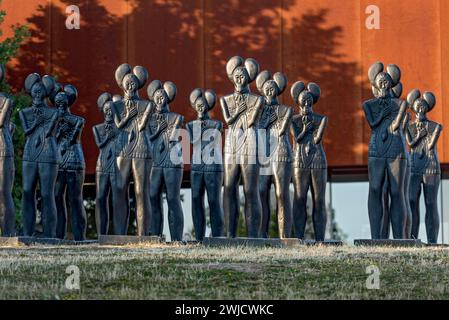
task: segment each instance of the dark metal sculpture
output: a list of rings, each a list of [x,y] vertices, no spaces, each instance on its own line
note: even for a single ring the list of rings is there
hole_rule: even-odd
[[[129,219],[129,203],[128,194],[131,177],[133,178],[136,200],[137,232],[139,236],[148,235],[150,214],[149,180],[152,162],[151,148],[145,132],[151,109],[151,103],[139,97],[138,90],[143,88],[148,79],[148,72],[144,67],[136,66],[133,70],[129,64],[122,64],[116,71],[115,76],[118,86],[124,90],[124,98],[113,102],[112,109],[116,126],[120,130],[116,146],[117,166],[113,195],[114,212],[113,219],[114,235],[127,235]]]
[[[71,85],[62,85],[57,83],[49,98],[55,108],[59,109],[61,116],[57,127],[56,140],[60,155],[59,170],[55,187],[55,194],[57,213],[57,229],[56,234],[57,238],[64,239],[67,231],[67,213],[66,198],[68,199],[72,222],[72,232],[76,241],[86,240],[87,219],[83,201],[83,188],[85,173],[85,164],[81,141],[81,136],[85,121],[82,117],[72,114],[70,108],[76,100],[78,95],[76,88]]]
[[[163,228],[163,214],[161,201],[162,201],[161,195],[165,187],[167,199],[169,227],[172,241],[181,241],[183,236],[184,220],[183,211],[180,198],[180,192],[183,172],[182,149],[180,141],[180,130],[184,121],[184,116],[169,111],[169,104],[175,99],[176,93],[176,86],[171,82],[165,82],[163,85],[159,80],[155,80],[147,87],[147,93],[154,107],[154,112],[150,113],[148,122],[149,138],[152,144],[153,152],[153,165],[151,171],[150,183],[151,217],[151,235],[162,236]]]
[[[397,65],[389,65],[384,72],[383,63],[377,62],[370,67],[368,75],[374,91],[374,99],[364,102],[363,107],[366,117],[371,129],[371,135],[368,152],[369,194],[368,207],[372,239],[382,239],[382,227],[384,196],[383,190],[387,189],[391,201],[388,209],[391,219],[393,236],[396,240],[405,238],[405,229],[407,210],[404,193],[407,168],[407,154],[402,126],[407,109],[406,102],[395,97],[394,91],[397,90],[396,86],[400,84],[401,73]],[[383,186],[387,180],[387,187]]]
[[[15,128],[14,124],[10,120],[12,111],[14,107],[14,102],[10,97],[3,93],[0,93],[0,235],[6,237],[10,237],[15,235],[15,209],[12,194],[15,168],[14,165],[14,148],[12,138]],[[3,65],[0,65],[0,83],[2,82],[5,76],[5,69]]]
[[[26,138],[23,157],[23,189],[22,202],[23,228],[24,236],[33,236],[35,230],[36,214],[36,191],[37,185],[39,182],[42,201],[42,206],[41,210],[44,236],[48,238],[56,238],[57,216],[55,197],[55,187],[60,159],[58,148],[55,137],[58,123],[62,115],[62,111],[55,108],[51,108],[46,104],[45,99],[50,96],[55,86],[55,82],[53,77],[47,75],[43,77],[36,73],[28,75],[25,81],[25,89],[32,99],[32,105],[20,111],[20,117]]]
[[[250,92],[249,83],[255,80],[259,71],[259,64],[253,59],[244,59],[236,55],[227,62],[226,69],[229,80],[234,84],[234,93],[221,98],[220,102],[224,119],[228,126],[225,136],[224,161],[224,187],[223,204],[228,236],[236,237],[240,212],[239,197],[239,180],[243,178],[243,188],[245,196],[245,218],[248,236],[256,239],[260,236],[262,217],[262,210],[259,191],[257,187],[259,183],[259,165],[257,159],[258,146],[257,131],[258,122],[263,106],[263,98]]]
[[[407,130],[407,140],[411,149],[411,165],[410,194],[410,201],[412,213],[412,230],[411,234],[412,238],[418,238],[420,221],[419,199],[421,194],[421,188],[423,189],[426,209],[425,221],[428,243],[434,244],[437,243],[439,229],[438,194],[441,178],[441,171],[437,153],[437,142],[442,130],[442,125],[428,119],[426,114],[434,108],[436,101],[434,94],[430,92],[425,92],[421,95],[420,91],[415,89],[408,94],[407,101],[411,109],[415,114],[415,121],[409,124]]]
[[[96,206],[95,210],[97,233],[99,235],[107,235],[109,228],[110,210],[109,206],[110,200],[110,195],[112,194],[116,176],[116,146],[118,131],[113,118],[112,109],[113,97],[108,93],[104,93],[97,99],[97,106],[104,115],[104,122],[93,127],[93,132],[96,143],[100,151],[96,168]]]
[[[293,180],[294,186],[293,215],[296,238],[303,239],[307,220],[307,194],[310,187],[313,199],[313,208],[312,217],[315,236],[315,240],[324,242],[327,219],[325,197],[327,178],[327,165],[326,156],[322,144],[322,140],[327,124],[327,117],[313,112],[312,107],[318,100],[322,92],[316,83],[310,83],[306,86],[303,82],[298,81],[291,87],[291,94],[293,99],[299,106],[299,114],[293,115],[291,130],[295,142],[293,166]]]
[[[206,226],[206,217],[204,205],[204,197],[207,191],[207,196],[209,207],[211,228],[213,237],[217,237],[224,236],[224,220],[221,199],[221,191],[223,180],[223,167],[221,153],[221,135],[223,128],[222,122],[210,118],[209,111],[215,106],[216,100],[216,94],[211,90],[194,89],[190,96],[190,103],[197,113],[197,120],[190,122],[186,125],[193,148],[191,168],[192,212],[193,221],[196,239],[201,242],[205,236]]]
[[[273,183],[275,187],[279,236],[281,238],[290,238],[292,226],[292,214],[289,188],[292,174],[292,150],[289,138],[289,132],[293,111],[291,107],[280,104],[277,98],[285,89],[287,85],[287,79],[284,74],[277,72],[273,76],[267,71],[263,71],[256,77],[256,84],[259,91],[264,97],[264,104],[262,113],[259,123],[259,139],[263,133],[263,138],[259,143],[259,150],[262,150],[263,155],[258,158],[264,163],[261,167],[259,182],[263,216],[262,217],[262,237],[268,238],[269,225],[271,213],[270,210],[270,188]]]

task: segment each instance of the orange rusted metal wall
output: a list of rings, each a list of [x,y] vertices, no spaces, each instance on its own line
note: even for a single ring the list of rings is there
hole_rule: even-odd
[[[91,132],[91,126],[102,121],[102,116],[96,107],[96,99],[101,92],[120,93],[113,76],[116,67],[123,62],[148,67],[150,79],[171,80],[178,85],[178,96],[172,106],[172,110],[184,114],[189,121],[193,114],[188,102],[189,92],[196,87],[214,88],[219,96],[233,89],[225,74],[225,62],[233,55],[256,58],[263,69],[286,72],[291,85],[296,80],[314,81],[320,84],[323,95],[315,110],[329,116],[329,127],[325,136],[325,146],[330,167],[366,165],[369,130],[361,109],[361,102],[371,96],[366,74],[370,64],[378,60],[399,65],[403,73],[404,95],[414,88],[434,91],[439,102],[430,116],[448,127],[438,145],[441,161],[449,164],[449,115],[444,108],[449,102],[449,23],[449,0],[189,0],[3,0],[1,8],[8,12],[3,28],[4,36],[11,35],[6,26],[18,23],[27,23],[32,31],[32,39],[21,48],[20,54],[8,67],[8,79],[17,91],[22,88],[24,79],[29,72],[52,73],[63,83],[73,83],[79,90],[79,99],[73,111],[84,116],[88,120],[83,139],[88,173],[94,173],[97,152]],[[66,7],[70,5],[78,5],[81,15],[81,29],[69,30],[65,28]],[[380,30],[368,30],[365,24],[368,15],[365,11],[368,5],[376,5],[380,10]],[[284,103],[293,104],[287,90],[283,98]],[[215,107],[214,116],[221,118],[220,107]]]

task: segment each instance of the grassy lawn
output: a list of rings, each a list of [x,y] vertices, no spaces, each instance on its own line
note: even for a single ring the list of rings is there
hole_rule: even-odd
[[[0,248],[0,299],[360,299],[449,299],[449,248],[396,248],[312,247],[280,249],[232,248],[206,248],[199,246],[171,246],[153,245],[147,246],[113,247],[86,246],[82,247],[48,247],[44,246]],[[70,265],[76,265],[80,270],[80,290],[71,291],[65,288],[66,268]],[[366,289],[366,267],[376,265],[380,270],[380,290],[370,290]]]

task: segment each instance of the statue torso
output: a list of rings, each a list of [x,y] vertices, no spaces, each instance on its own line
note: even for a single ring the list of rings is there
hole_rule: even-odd
[[[65,113],[59,122],[56,137],[61,160],[59,164],[59,170],[85,170],[85,162],[81,142],[81,129],[76,133],[76,128],[78,124],[84,122],[84,119],[78,116],[69,113]]]
[[[110,173],[114,173],[115,165],[116,153],[115,146],[117,138],[118,132],[117,128],[113,122],[109,123],[105,123],[101,124],[95,126],[95,129],[101,141],[104,141],[108,137],[112,136],[112,138],[100,149],[100,153],[97,162],[96,171],[101,172]]]
[[[415,146],[411,148],[411,168],[413,173],[424,174],[440,174],[441,172],[439,159],[438,158],[436,145],[431,149],[429,149],[429,145],[431,141],[433,133],[438,129],[438,123],[431,121],[425,121],[420,124],[416,121],[409,124],[409,132],[413,140],[417,137],[418,133],[418,125],[422,126],[426,129],[427,133],[423,138],[421,138]]]
[[[12,138],[12,132],[11,134],[12,125],[10,121],[10,114],[5,120],[3,127],[0,128],[0,157],[14,157],[14,148]],[[3,109],[7,103],[10,103],[9,98],[4,97],[0,97],[0,112],[3,112]]]

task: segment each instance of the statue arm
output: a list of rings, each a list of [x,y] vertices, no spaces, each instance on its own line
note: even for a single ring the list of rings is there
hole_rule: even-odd
[[[442,125],[438,124],[437,124],[436,128],[433,133],[430,141],[428,146],[429,150],[433,149],[435,146],[438,140],[443,128]]]
[[[19,115],[22,125],[23,129],[24,127],[24,132],[26,136],[28,136],[32,134],[34,132],[38,125],[36,120],[31,127],[28,127],[28,124],[24,114],[22,110],[21,112],[20,110]]]
[[[364,102],[363,107],[365,115],[365,116],[369,124],[372,129],[377,127],[380,124],[384,117],[384,113],[381,111],[377,118],[378,119],[374,119],[372,115],[371,110],[368,104]]]
[[[251,116],[250,120],[248,123],[248,127],[252,127],[255,123],[258,118],[259,114],[262,112],[263,104],[264,102],[263,97],[258,97],[258,98],[255,105],[255,109]]]
[[[14,106],[14,102],[11,99],[7,98],[6,98],[4,102],[3,107],[0,114],[0,128],[2,128],[3,127],[6,120],[6,118],[10,111],[13,107]]]
[[[77,120],[76,127],[75,129],[71,140],[71,144],[74,144],[77,140],[77,139],[81,134],[85,124],[85,120],[81,118]]]
[[[404,101],[402,101],[399,112],[397,116],[393,122],[391,126],[391,128],[393,132],[398,130],[402,123],[406,114],[407,108],[407,103]]]
[[[153,109],[153,104],[150,102],[149,102],[141,120],[138,125],[138,127],[139,131],[143,131],[146,127],[151,113]]]
[[[179,140],[179,132],[178,132],[182,127],[184,121],[184,117],[180,115],[179,115],[176,120],[175,125],[174,123],[174,128],[171,133],[170,136],[169,141],[172,142],[178,142]]]
[[[223,116],[225,121],[228,125],[232,125],[237,119],[239,117],[240,113],[236,113],[236,115],[232,116],[229,114],[229,110],[226,102],[223,96],[220,100],[220,104],[222,109]]]
[[[152,143],[166,128],[166,126],[163,127],[159,126],[156,131],[156,133],[155,131],[152,135],[151,134],[149,138]]]
[[[291,108],[289,108],[284,117],[283,124],[282,122],[281,128],[279,134],[281,136],[285,134],[290,125],[292,116],[293,114],[293,109]]]
[[[50,126],[47,131],[46,133],[46,137],[48,137],[52,134],[51,133],[55,128],[59,122],[60,118],[60,113],[59,111],[55,111],[53,115],[50,120]]]
[[[327,117],[323,117],[321,120],[320,125],[314,137],[314,143],[317,144],[321,143],[324,133],[325,130],[327,126],[327,121],[328,123]]]

